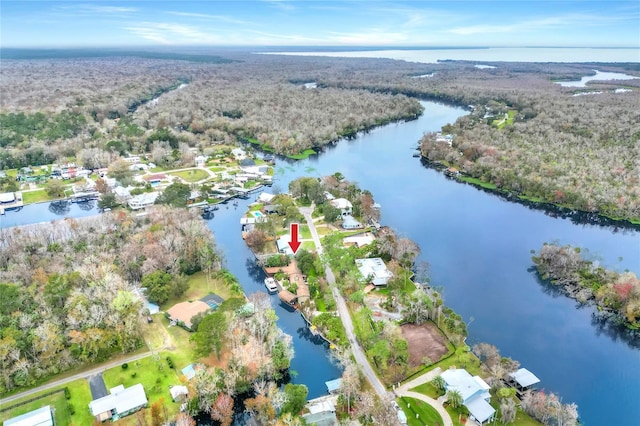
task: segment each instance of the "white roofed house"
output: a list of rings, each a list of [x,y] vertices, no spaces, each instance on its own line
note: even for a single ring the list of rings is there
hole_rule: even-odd
[[[110,394],[98,399],[94,400],[89,403],[89,408],[93,416],[99,421],[103,421],[111,419],[117,419],[133,413],[146,406],[148,401],[142,384],[137,384],[127,388],[121,385],[111,389]]]
[[[4,426],[54,426],[53,412],[52,411],[51,406],[48,405],[43,407],[4,421]]]
[[[329,203],[334,207],[340,210],[343,216],[352,214],[352,203],[348,200],[344,198],[339,198],[335,199],[329,200]]]
[[[445,383],[445,388],[448,392],[454,390],[459,392],[462,398],[464,406],[468,409],[471,419],[481,425],[492,421],[495,414],[495,410],[489,403],[491,396],[489,391],[490,387],[483,379],[478,376],[472,376],[464,369],[458,369],[452,368],[443,372],[441,376]]]
[[[366,258],[364,259],[356,259],[355,263],[363,277],[376,286],[385,286],[393,276],[392,272],[388,270],[384,262],[381,258]]]
[[[537,377],[531,372],[525,368],[521,368],[514,372],[509,374],[510,380],[516,387],[519,391],[523,391],[531,389],[536,384],[540,382],[539,378]]]
[[[247,155],[246,151],[241,148],[236,148],[231,151],[231,152],[237,160],[241,160],[246,159]]]

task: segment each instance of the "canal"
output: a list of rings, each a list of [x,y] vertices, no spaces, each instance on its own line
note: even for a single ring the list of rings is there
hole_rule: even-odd
[[[274,187],[286,192],[290,180],[304,175],[319,177],[339,171],[362,188],[370,190],[382,208],[382,222],[417,242],[422,250],[421,259],[430,263],[432,284],[442,289],[446,303],[463,316],[469,325],[469,343],[486,342],[496,345],[502,354],[518,360],[541,379],[540,388],[558,393],[565,402],[577,402],[581,419],[585,425],[633,425],[640,416],[640,352],[636,343],[627,340],[613,329],[592,320],[592,308],[580,308],[570,299],[554,293],[540,283],[531,270],[531,250],[538,250],[545,241],[589,248],[592,257],[611,269],[640,272],[640,235],[637,231],[575,223],[523,205],[506,201],[499,197],[453,181],[424,165],[411,154],[425,131],[434,131],[466,113],[460,109],[424,101],[425,112],[418,120],[391,124],[328,148],[320,155],[299,161],[280,160],[277,165]],[[330,361],[326,347],[309,336],[301,317],[284,309],[274,295],[272,299],[282,329],[293,337],[295,353],[291,368],[298,373],[291,381],[307,384],[311,397],[325,394],[324,381],[337,377],[341,373]],[[226,257],[226,265],[240,281],[247,294],[264,290],[262,273],[240,236],[239,219],[250,200],[240,201],[237,208],[222,206],[208,223]],[[76,217],[96,213],[87,206],[71,205],[63,208],[41,204],[24,207],[20,212],[9,212],[0,218],[0,227],[45,221],[66,216]]]

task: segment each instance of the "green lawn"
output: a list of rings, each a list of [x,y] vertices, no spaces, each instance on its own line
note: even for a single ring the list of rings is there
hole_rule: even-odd
[[[66,426],[71,424],[80,425],[93,424],[93,418],[88,409],[88,404],[92,399],[89,385],[86,379],[80,379],[62,386],[39,392],[34,395],[30,395],[13,402],[7,405],[14,405],[19,403],[50,392],[53,390],[61,390],[51,395],[44,396],[35,400],[0,413],[0,421],[4,421],[48,405],[54,409],[54,418],[56,426]],[[70,399],[67,400],[63,391],[65,386],[69,389]],[[69,409],[69,405],[73,406],[75,412],[72,416]]]
[[[469,183],[488,189],[493,190],[497,188],[497,186],[491,183],[486,182],[479,179],[467,176],[459,176],[458,179],[465,182]]]
[[[293,159],[299,160],[308,158],[311,154],[312,155],[317,153],[312,149],[307,149],[302,152],[302,153],[290,155],[286,155],[286,157]]]
[[[23,203],[26,204],[48,201],[52,200],[54,198],[49,197],[47,193],[46,193],[44,189],[33,191],[23,191],[22,194]]]
[[[208,281],[206,275],[202,272],[198,272],[188,277],[189,288],[182,296],[171,298],[166,302],[161,305],[161,310],[166,310],[178,302],[187,301],[193,301],[198,300],[209,294],[214,293],[226,300],[231,296],[230,288],[221,280],[212,276]]]
[[[171,397],[169,390],[169,385],[181,385],[180,378],[181,373],[176,363],[174,369],[170,369],[166,360],[167,355],[174,359],[173,353],[169,352],[161,352],[156,354],[128,364],[128,368],[124,369],[120,366],[104,371],[103,376],[107,389],[109,389],[122,384],[126,388],[139,383],[143,385],[150,406],[155,402],[162,398],[170,416],[175,415],[179,410],[180,403],[173,403]]]
[[[307,225],[303,225],[301,226],[300,227],[300,233],[301,239],[311,239],[312,237],[311,232],[308,226]]]
[[[76,425],[84,425],[93,424],[94,418],[91,414],[88,408],[88,404],[93,400],[89,384],[86,379],[81,379],[68,383],[67,386],[71,397],[69,402],[73,405],[75,413],[71,415],[71,422]]]
[[[406,397],[402,397],[397,399],[399,405],[406,415],[408,425],[413,426],[420,426],[427,425],[431,426],[438,425],[443,425],[443,421],[441,416],[433,407],[422,401],[412,398]],[[419,415],[418,419],[415,415]]]
[[[226,167],[212,166],[214,167],[209,167],[209,171],[210,170],[213,172],[220,172],[226,170]]]
[[[313,241],[305,241],[301,243],[301,248],[306,250],[309,251],[313,251],[316,249],[315,245]]]
[[[203,170],[199,169],[190,169],[192,170],[187,170],[176,172],[172,172],[168,173],[169,175],[176,176],[180,177],[186,181],[191,183],[203,180],[209,178],[209,174]]]
[[[69,413],[67,400],[65,397],[64,392],[57,392],[48,396],[44,396],[33,401],[23,404],[0,413],[0,420],[5,421],[45,406],[50,405],[54,411],[54,416],[55,424],[59,426],[69,425],[71,422],[71,417]],[[33,398],[36,396],[29,396],[17,401],[11,403],[11,405],[19,404],[21,400],[28,400]],[[40,392],[36,395],[50,392],[51,390]]]

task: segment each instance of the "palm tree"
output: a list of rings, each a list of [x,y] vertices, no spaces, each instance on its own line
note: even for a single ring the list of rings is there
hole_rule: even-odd
[[[463,405],[463,401],[462,396],[460,392],[456,390],[451,390],[446,393],[447,398],[447,402],[449,403],[452,408],[456,409],[462,406]]]
[[[444,379],[440,376],[436,376],[430,383],[437,389],[439,393],[442,393],[445,389],[445,383]]]

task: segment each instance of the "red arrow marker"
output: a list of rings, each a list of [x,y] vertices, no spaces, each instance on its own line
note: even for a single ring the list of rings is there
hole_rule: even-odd
[[[288,243],[292,250],[294,255],[297,251],[301,244],[298,239],[299,225],[298,223],[291,223],[290,225],[291,241]]]

